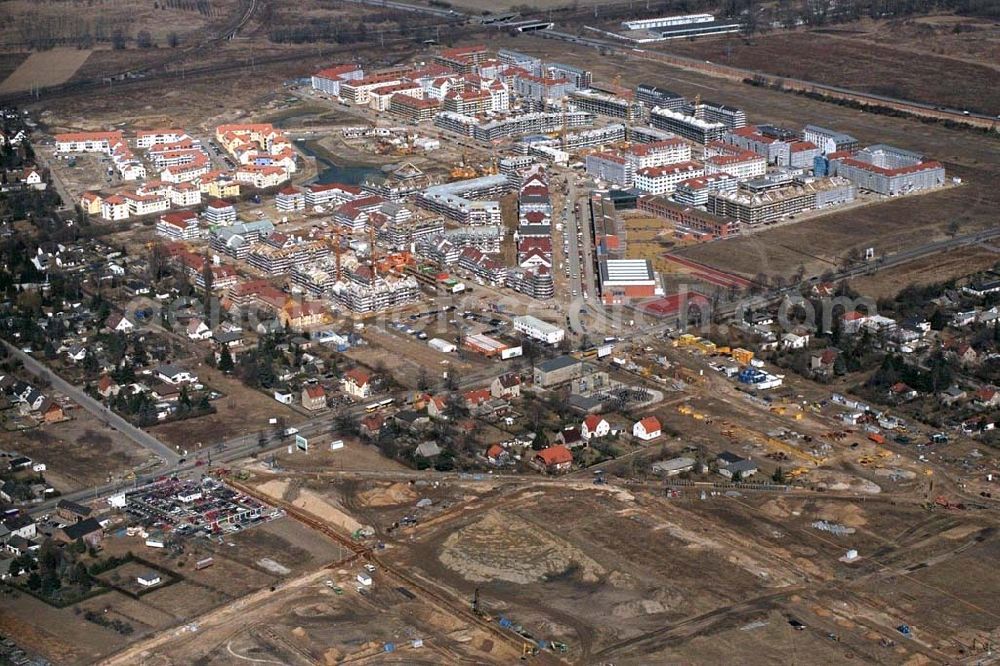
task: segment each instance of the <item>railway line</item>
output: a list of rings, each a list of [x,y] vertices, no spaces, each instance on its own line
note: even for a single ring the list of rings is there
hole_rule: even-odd
[[[537,37],[564,41],[602,50],[608,53],[619,54],[638,59],[654,61],[712,76],[739,81],[751,79],[768,86],[779,86],[785,90],[808,93],[817,93],[831,98],[852,101],[867,105],[886,107],[916,116],[950,121],[984,129],[996,129],[1000,117],[944,107],[924,102],[862,92],[842,87],[799,79],[776,76],[753,70],[739,68],[698,59],[628,46],[620,43],[553,30],[534,32]]]

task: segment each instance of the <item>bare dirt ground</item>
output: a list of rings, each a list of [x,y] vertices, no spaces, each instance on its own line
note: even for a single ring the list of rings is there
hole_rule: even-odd
[[[993,267],[1000,259],[1000,252],[992,247],[965,247],[873,274],[851,279],[851,287],[863,295],[878,299],[892,297],[908,285],[925,285],[945,281],[954,277],[966,275]]]
[[[208,416],[156,426],[151,431],[159,438],[175,446],[193,452],[231,438],[238,437],[256,438],[261,431],[271,432],[276,427],[268,423],[271,418],[283,418],[289,421],[300,420],[304,418],[289,407],[278,402],[263,392],[248,388],[236,379],[202,367],[199,376],[207,385],[223,393],[224,397],[213,402],[218,412]]]
[[[0,93],[7,93],[28,90],[34,87],[42,87],[59,84],[69,80],[90,56],[91,51],[86,49],[66,48],[56,48],[51,50],[33,53],[16,68],[0,85]]]
[[[139,537],[109,536],[103,543],[104,555],[122,555],[129,550],[167,572],[163,580],[176,579],[174,583],[150,591],[137,599],[112,591],[90,598],[73,607],[55,609],[28,595],[0,594],[0,631],[16,637],[20,644],[60,664],[91,664],[135,641],[143,641],[154,635],[184,636],[201,615],[282,583],[318,569],[343,555],[343,549],[322,535],[290,519],[281,518],[226,537],[222,541],[202,539],[184,541],[183,552],[146,548]],[[83,619],[82,612],[87,610],[132,625],[134,633],[127,637]],[[135,576],[146,569],[141,563],[131,562],[116,569],[118,584],[136,591]],[[285,574],[275,575],[261,562],[268,558],[284,568]],[[211,556],[215,564],[202,570],[195,569],[193,562]],[[59,627],[58,632],[49,632],[51,627]],[[115,572],[108,572],[101,577],[110,577]]]
[[[155,460],[149,453],[81,409],[69,410],[71,420],[60,423],[43,425],[35,429],[21,433],[0,432],[0,448],[16,451],[46,465],[45,478],[58,492],[65,493],[107,483],[112,478],[118,478]]]
[[[775,33],[757,37],[749,44],[738,35],[688,41],[674,40],[655,48],[668,52],[776,75],[819,82],[884,95],[995,115],[1000,112],[1000,64],[994,52],[1000,48],[1000,30],[985,22],[971,21],[974,30],[957,37],[949,30],[937,30],[925,23],[848,25],[834,29]],[[942,54],[962,48],[953,45],[960,40],[978,41],[984,52],[957,58]],[[943,71],[949,72],[947,77],[938,76]]]
[[[13,72],[28,58],[30,54],[26,52],[11,52],[7,53],[0,53],[0,81],[3,81]]]
[[[47,29],[46,35],[58,40],[76,41],[88,35],[95,38],[103,34],[104,44],[109,43],[112,30],[118,28],[132,40],[141,31],[149,32],[154,44],[167,45],[167,36],[175,32],[182,41],[215,22],[225,19],[238,8],[238,0],[211,0],[203,4],[206,12],[198,11],[192,2],[189,9],[180,8],[175,3],[137,3],[124,0],[92,0],[84,5],[33,2],[29,0],[13,0],[5,4],[6,15],[13,18],[0,26],[0,38],[4,44],[24,43],[39,35],[36,26]]]
[[[913,604],[891,609],[868,597],[868,576],[883,580],[916,562],[933,561],[934,571],[951,571],[950,558],[967,553],[983,534],[976,516],[929,515],[919,506],[834,499],[722,497],[673,501],[550,488],[491,497],[482,511],[457,513],[407,532],[406,547],[388,550],[392,559],[468,597],[477,586],[487,613],[512,619],[535,636],[569,643],[571,662],[660,663],[727,663],[720,645],[703,654],[708,636],[725,636],[723,645],[735,646],[745,632],[767,649],[746,663],[785,663],[766,656],[804,650],[824,664],[855,657],[887,663],[902,663],[924,650],[921,646],[895,647],[879,640],[892,641],[896,616],[918,624],[922,617]],[[951,630],[928,626],[930,650],[960,654]],[[854,526],[855,534],[838,538],[810,526],[818,519]],[[942,586],[941,596],[975,603],[953,579]],[[857,548],[866,558],[851,566],[838,560],[848,548]],[[811,627],[804,637],[788,627],[787,617],[797,617]],[[997,625],[986,610],[975,629],[985,632]],[[861,606],[873,619],[865,623],[849,616]],[[989,548],[975,547],[975,561],[988,562]]]

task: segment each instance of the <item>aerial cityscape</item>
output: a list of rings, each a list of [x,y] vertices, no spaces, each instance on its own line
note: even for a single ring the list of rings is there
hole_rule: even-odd
[[[1000,6],[986,0],[742,0],[486,3],[476,0],[48,0],[7,0],[0,28],[0,440],[0,665],[476,664],[1000,664]]]

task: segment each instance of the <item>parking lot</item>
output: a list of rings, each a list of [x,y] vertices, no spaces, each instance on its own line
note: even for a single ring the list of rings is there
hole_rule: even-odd
[[[212,478],[205,478],[199,481],[170,478],[162,480],[126,494],[126,512],[139,524],[148,530],[154,530],[185,537],[202,534],[207,536],[224,532],[233,533],[282,516],[283,512],[239,492]]]

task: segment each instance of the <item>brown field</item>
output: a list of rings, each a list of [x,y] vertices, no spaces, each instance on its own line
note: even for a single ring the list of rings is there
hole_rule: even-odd
[[[870,596],[870,576],[879,581],[913,562],[933,562],[943,597],[974,601],[950,575],[950,558],[966,551],[977,566],[985,566],[995,545],[967,552],[968,542],[982,527],[971,518],[930,517],[917,505],[894,507],[883,501],[874,506],[847,501],[795,498],[719,498],[706,501],[665,501],[649,496],[552,489],[509,494],[425,525],[402,537],[411,547],[387,550],[387,559],[447,587],[457,598],[469,598],[478,586],[485,611],[495,617],[509,617],[537,637],[568,643],[571,663],[728,663],[726,657],[746,641],[761,648],[744,663],[786,663],[770,656],[801,650],[818,663],[838,663],[849,657],[869,663],[904,663],[925,648],[957,656],[962,648],[948,627],[928,624],[926,642],[893,649],[880,645],[880,638],[895,639],[893,622],[902,617],[915,624],[933,619],[932,604],[889,606]],[[832,537],[809,526],[817,519],[846,523],[857,529],[850,539]],[[837,561],[848,546],[881,556],[850,566]],[[798,617],[811,628],[803,635],[788,627],[787,617]],[[975,620],[976,630],[989,630],[989,611]],[[961,607],[955,616],[973,615]]]
[[[0,53],[0,81],[4,80],[13,72],[28,58],[30,54],[25,52],[15,52],[11,53]]]
[[[156,459],[116,431],[107,427],[82,409],[68,410],[71,420],[61,423],[44,425],[22,433],[2,432],[0,436],[0,448],[16,451],[46,465],[45,478],[54,488],[63,494],[108,482],[110,477],[119,477]]]
[[[1000,205],[1000,193],[983,191],[981,197],[970,204],[968,197],[977,195],[971,191],[975,185],[957,188],[875,204],[779,227],[747,236],[685,248],[681,253],[690,258],[748,276],[760,274],[789,276],[803,265],[807,277],[838,268],[849,250],[874,247],[877,254],[890,253],[948,237],[948,224],[953,218],[940,213],[949,210],[962,210],[960,233],[969,233],[992,226],[984,206]]]
[[[155,426],[151,431],[155,436],[165,442],[192,452],[230,438],[243,436],[255,439],[260,431],[272,431],[275,426],[269,424],[270,418],[284,418],[291,422],[303,419],[298,412],[274,400],[269,393],[249,389],[238,380],[202,367],[199,377],[208,385],[225,395],[213,403],[218,412],[208,416]]]
[[[6,93],[30,90],[33,86],[42,87],[60,84],[70,79],[90,56],[91,51],[86,49],[64,48],[56,48],[51,50],[33,53],[16,68],[0,85],[0,93]]]
[[[79,603],[79,610],[89,610],[130,624],[135,632],[128,637],[84,620],[73,607],[55,609],[27,595],[0,595],[0,633],[18,636],[18,643],[61,664],[89,664],[134,642],[162,632],[173,635],[171,628],[194,621],[203,613],[300,575],[320,569],[343,553],[337,545],[318,533],[288,518],[282,518],[227,536],[222,544],[212,540],[187,540],[182,554],[144,547],[138,538],[120,537],[106,538],[103,545],[104,554],[120,555],[130,550],[169,573],[162,575],[166,583],[173,577],[182,580],[150,590],[137,599],[113,590]],[[117,568],[119,585],[132,591],[139,590],[135,576],[149,568],[138,562],[130,562]],[[275,575],[259,563],[264,558],[268,558],[289,569],[286,575]],[[201,570],[194,569],[194,562],[207,556],[213,557],[214,565]],[[108,579],[114,572],[107,572],[100,577]],[[59,632],[48,633],[56,626]]]
[[[0,38],[4,44],[26,44],[36,37],[35,26],[41,25],[48,29],[42,36],[49,36],[64,43],[74,44],[88,36],[105,43],[109,42],[112,29],[121,29],[133,40],[139,31],[149,31],[154,42],[165,45],[169,33],[176,32],[182,39],[218,21],[225,19],[239,8],[238,0],[209,0],[209,13],[205,15],[196,10],[171,9],[166,3],[139,3],[128,0],[89,0],[86,4],[48,3],[29,0],[11,0],[5,4],[5,15],[15,18],[0,25]]]
[[[838,31],[781,32],[756,37],[750,45],[737,35],[695,41],[675,40],[657,48],[668,52],[775,75],[841,86],[861,91],[992,114],[1000,113],[1000,63],[986,53],[967,60],[924,52],[917,57],[913,50],[904,48],[904,40],[887,46],[881,39],[882,29],[876,34]],[[989,51],[1000,47],[1000,30],[984,28],[991,36]]]
[[[908,285],[925,285],[944,281],[993,267],[1000,259],[1000,248],[980,246],[972,246],[958,249],[909,263],[873,274],[851,279],[851,287],[862,295],[878,299],[892,297]]]

